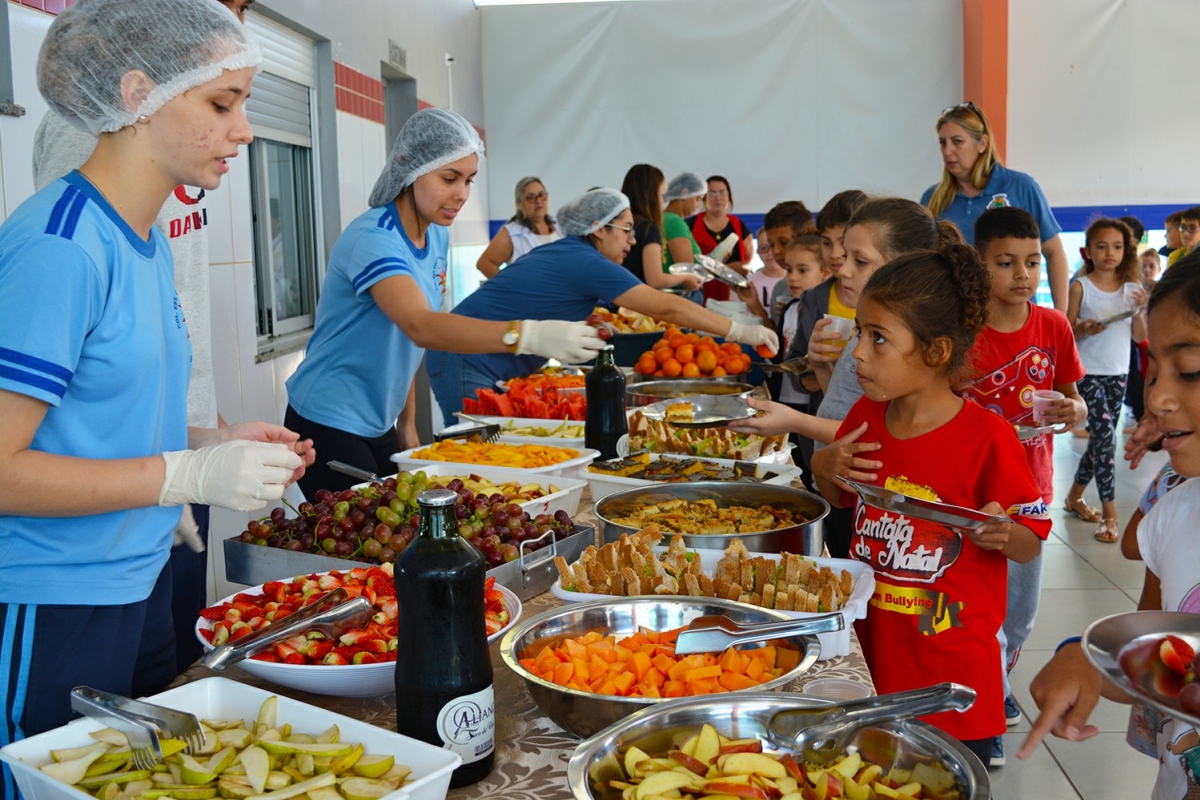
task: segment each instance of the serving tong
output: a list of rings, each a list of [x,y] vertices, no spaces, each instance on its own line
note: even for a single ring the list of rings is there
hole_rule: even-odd
[[[435,441],[443,441],[449,439],[461,439],[465,441],[475,440],[489,444],[497,442],[501,433],[501,429],[499,425],[465,413],[460,413],[459,417],[477,423],[476,427],[452,432],[442,432],[435,435]]]
[[[705,615],[692,620],[678,636],[675,646],[675,654],[680,655],[721,652],[736,645],[797,636],[840,631],[844,629],[845,623],[843,615],[838,612],[811,617],[784,621],[743,626],[722,615]]]
[[[883,722],[953,710],[961,712],[971,708],[977,693],[967,686],[946,681],[930,687],[846,702],[836,706],[819,706],[811,708],[795,708],[778,712],[772,716],[767,727],[767,736],[775,746],[795,752],[800,760],[823,766],[843,755],[851,737],[859,728]]]
[[[80,685],[71,691],[70,702],[72,709],[91,718],[102,721],[125,735],[129,743],[134,764],[140,770],[151,770],[162,758],[160,734],[182,740],[186,745],[184,752],[190,755],[203,748],[205,738],[197,718],[192,714]]]

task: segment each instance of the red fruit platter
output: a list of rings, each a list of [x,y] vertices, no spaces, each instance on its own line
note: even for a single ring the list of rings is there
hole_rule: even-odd
[[[342,587],[351,597],[364,596],[371,602],[374,615],[366,627],[349,630],[336,640],[327,640],[315,631],[283,641],[237,664],[247,672],[285,686],[317,694],[348,697],[377,696],[393,692],[398,609],[393,585],[392,564],[297,576],[286,580],[268,582],[229,596],[203,611],[195,626],[195,634],[207,650],[241,638],[321,598],[326,593]],[[489,576],[485,586],[485,620],[489,645],[511,628],[521,616],[522,604],[516,595]]]

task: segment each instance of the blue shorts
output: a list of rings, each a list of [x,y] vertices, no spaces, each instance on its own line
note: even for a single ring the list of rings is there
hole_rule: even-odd
[[[175,635],[171,612],[172,586],[170,566],[164,567],[149,598],[133,604],[99,606],[0,604],[0,708],[4,709],[0,726],[0,746],[64,725],[77,715],[70,708],[69,692],[80,684],[132,697],[161,693],[176,677]],[[15,800],[18,796],[10,770],[5,765],[0,780],[0,800]]]

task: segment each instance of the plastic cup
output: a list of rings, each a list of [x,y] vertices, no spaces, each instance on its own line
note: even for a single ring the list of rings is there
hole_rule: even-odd
[[[1043,421],[1045,413],[1051,406],[1054,401],[1066,397],[1063,393],[1052,390],[1035,390],[1033,397],[1033,402],[1032,409],[1034,421],[1039,422]]]
[[[1134,297],[1134,293],[1139,291],[1140,287],[1132,283],[1126,283],[1123,287],[1123,297],[1124,305],[1126,310],[1131,310],[1137,307],[1138,303]]]
[[[845,702],[871,697],[871,689],[864,684],[850,679],[834,678],[817,678],[806,683],[802,686],[801,693],[807,696],[839,702]]]
[[[826,333],[832,332],[838,334],[839,339],[846,341],[853,335],[855,326],[854,320],[847,318],[825,314],[823,319],[830,320],[829,324],[825,329]]]

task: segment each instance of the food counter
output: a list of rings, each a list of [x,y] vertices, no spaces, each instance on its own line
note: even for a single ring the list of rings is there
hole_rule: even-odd
[[[449,791],[447,797],[453,800],[499,797],[544,800],[571,800],[566,778],[567,762],[581,740],[562,730],[542,714],[533,701],[523,680],[501,663],[498,641],[491,650],[494,671],[497,718],[495,768],[487,779],[473,786]],[[176,681],[177,685],[219,674],[395,731],[395,698],[392,694],[369,698],[349,698],[315,695],[279,686],[250,675],[235,666],[220,674],[196,664]],[[805,683],[817,677],[847,678],[869,686],[873,685],[857,639],[852,634],[850,655],[817,663],[787,689],[798,692]],[[561,601],[547,592],[524,602],[523,619],[560,605]],[[596,525],[590,497],[586,492],[576,522],[582,525]]]

